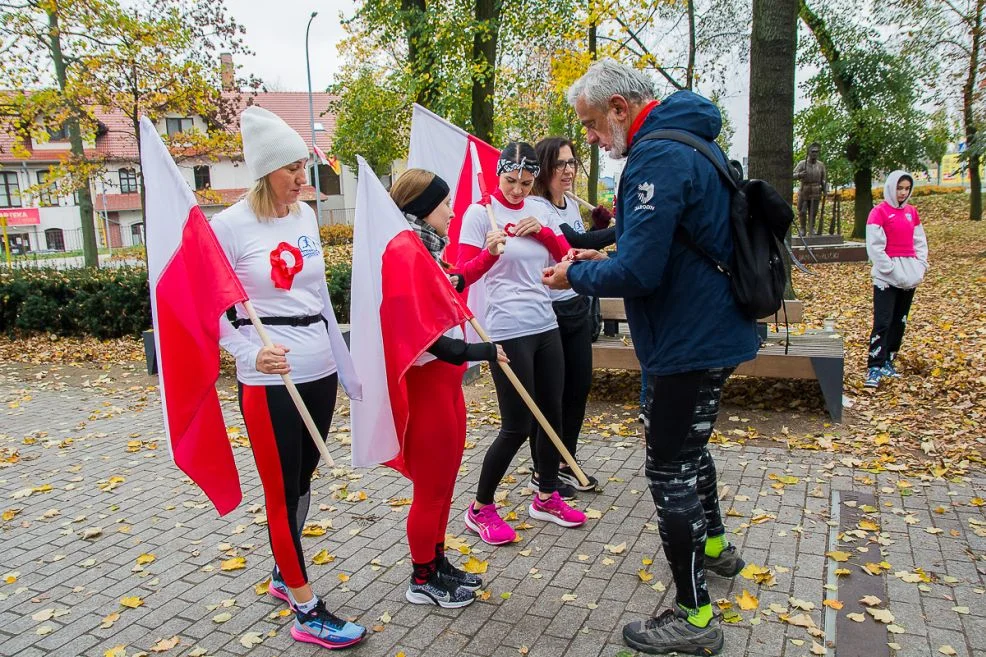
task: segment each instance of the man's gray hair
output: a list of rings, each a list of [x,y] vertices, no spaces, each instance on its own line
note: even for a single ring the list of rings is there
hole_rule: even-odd
[[[654,86],[652,80],[642,71],[619,63],[611,59],[603,59],[592,64],[586,73],[577,80],[568,90],[567,97],[569,104],[573,106],[581,96],[591,107],[600,108],[606,106],[611,96],[615,94],[623,97],[631,103],[642,103],[654,99]]]

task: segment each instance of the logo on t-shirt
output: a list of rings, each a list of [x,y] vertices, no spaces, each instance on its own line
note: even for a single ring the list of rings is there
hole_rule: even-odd
[[[303,235],[298,238],[297,245],[303,257],[311,257],[320,255],[319,243],[306,235]]]

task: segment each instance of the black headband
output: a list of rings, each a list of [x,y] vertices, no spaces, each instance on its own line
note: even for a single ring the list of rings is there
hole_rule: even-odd
[[[435,175],[427,187],[415,198],[400,208],[402,212],[413,215],[419,218],[423,218],[429,215],[440,204],[445,200],[449,193],[449,187],[443,179]]]

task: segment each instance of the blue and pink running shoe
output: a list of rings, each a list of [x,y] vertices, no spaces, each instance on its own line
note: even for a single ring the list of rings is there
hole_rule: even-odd
[[[290,631],[291,635],[296,641],[310,643],[329,649],[338,649],[348,647],[360,642],[366,634],[366,628],[357,624],[342,619],[327,611],[324,601],[320,599],[312,610],[308,612],[296,611],[295,621]]]

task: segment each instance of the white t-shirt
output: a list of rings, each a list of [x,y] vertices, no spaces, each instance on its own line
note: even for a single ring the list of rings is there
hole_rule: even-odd
[[[485,317],[485,328],[493,341],[501,341],[541,333],[558,327],[548,290],[542,281],[542,270],[553,262],[547,249],[532,236],[519,237],[508,237],[504,252],[482,279],[485,283],[487,306]],[[486,209],[481,204],[472,204],[463,217],[459,243],[485,248],[486,234],[491,228]],[[523,219],[532,215],[544,224],[547,223],[545,209],[538,203],[526,203],[518,210],[509,209],[493,197],[491,201],[498,228],[502,231],[508,223],[516,224]]]
[[[299,204],[301,213],[259,222],[245,198],[215,216],[210,223],[237,276],[241,282],[259,317],[293,317],[323,314],[332,315],[326,283],[324,261],[314,212],[304,203]],[[304,327],[265,325],[272,342],[290,348],[287,356],[293,382],[300,383],[317,380],[338,371],[324,321],[319,321]],[[281,385],[281,376],[264,374],[256,370],[256,357],[263,343],[253,326],[248,324],[235,331],[224,315],[220,319],[221,335],[220,344],[236,357],[237,380],[247,385]],[[277,288],[272,279],[271,254],[282,242],[297,248],[302,255],[303,267],[293,278],[290,289]],[[236,304],[238,318],[248,316],[241,304]],[[290,263],[294,258],[286,253],[282,258]]]
[[[546,198],[539,196],[531,196],[526,200],[544,206],[543,214],[545,218],[544,224],[550,228],[557,235],[562,235],[561,224],[565,223],[578,233],[585,233],[586,230],[580,213],[577,204],[566,198],[566,205],[564,209],[559,208]],[[575,297],[579,294],[571,289],[563,290],[548,289],[552,302],[567,300]]]

